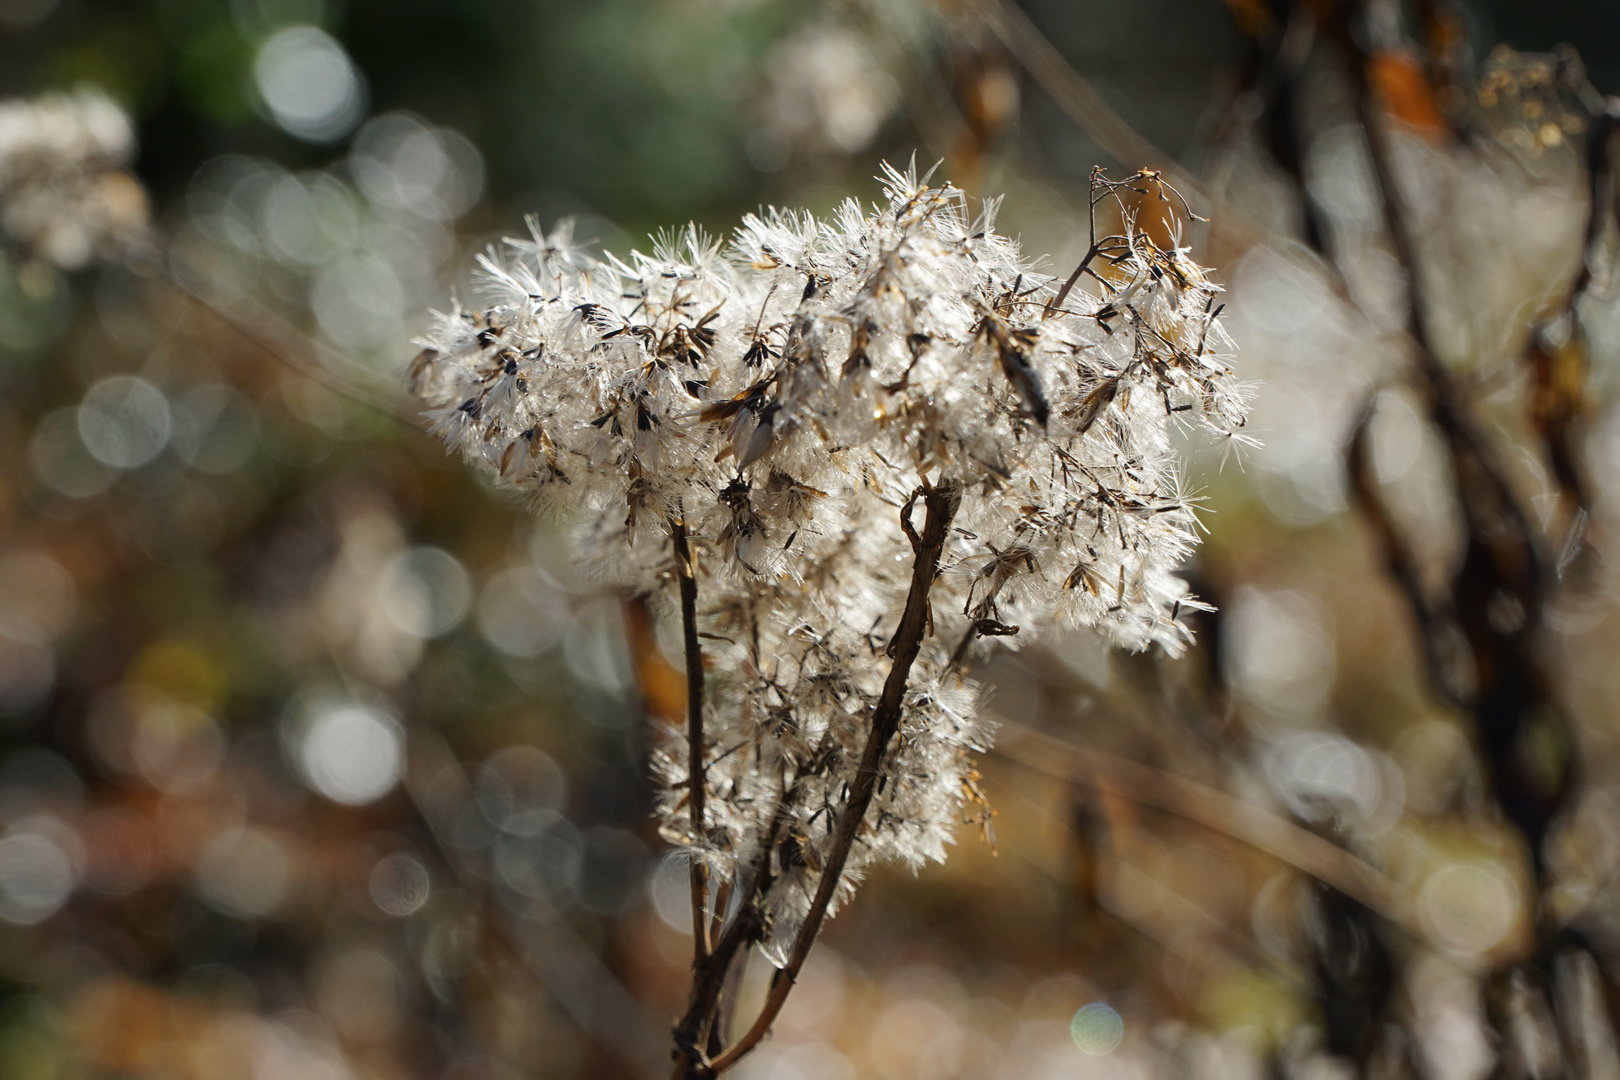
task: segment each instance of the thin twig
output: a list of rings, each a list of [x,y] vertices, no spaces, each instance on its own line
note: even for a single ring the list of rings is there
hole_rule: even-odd
[[[702,1049],[714,1028],[727,978],[737,954],[745,947],[759,939],[765,929],[763,902],[775,881],[772,857],[782,835],[792,803],[791,784],[785,784],[783,794],[759,843],[758,854],[744,886],[740,881],[735,887],[742,889],[744,898],[730,924],[714,938],[713,948],[706,958],[694,965],[693,983],[687,1012],[674,1031],[676,1047],[674,1077],[704,1076],[707,1065]]]
[[[914,547],[913,574],[904,612],[890,647],[893,663],[873,715],[873,721],[832,846],[805,919],[796,936],[786,966],[777,971],[764,1006],[752,1027],[731,1047],[711,1062],[706,1073],[716,1075],[733,1065],[762,1040],[782,1008],[818,934],[837,889],[852,846],[874,796],[884,756],[900,724],[910,670],[920,650],[929,621],[929,595],[949,531],[961,498],[961,487],[955,480],[941,480],[938,484],[917,489],[901,511],[901,523]],[[910,513],[920,495],[926,508],[925,526],[919,537],[911,524]]]
[[[707,868],[701,856],[705,827],[706,782],[705,777],[705,749],[703,735],[704,670],[696,623],[697,582],[684,518],[673,518],[670,525],[674,547],[682,623],[687,693],[688,802],[691,824],[690,887],[695,957],[694,966],[702,963],[710,949],[707,910],[708,887]]]
[[[1151,168],[1173,177],[1176,185],[1196,194],[1206,203],[1211,200],[1199,182],[1170,158],[1132,128],[1083,77],[1078,74],[1021,9],[1009,0],[980,0],[976,5],[988,27],[1055,102],[1090,134],[1102,148],[1127,167]]]
[[[1043,319],[1061,308],[1065,300],[1081,276],[1101,250],[1097,240],[1095,210],[1100,199],[1097,195],[1100,167],[1093,167],[1088,194],[1088,210],[1089,242],[1088,251],[1079,264],[1048,305]]]
[[[1072,744],[1023,725],[1006,722],[1000,731],[994,753],[1027,768],[1093,787],[1107,785],[1133,801],[1152,805],[1241,841],[1280,860],[1345,893],[1422,942],[1429,940],[1404,887],[1354,854],[1275,814],[1194,780],[1118,756]]]
[[[228,309],[226,305],[171,270],[166,270],[153,275],[153,279],[171,287],[210,313],[238,336],[293,371],[359,403],[396,418],[414,429],[418,428],[420,421],[409,400],[399,393],[389,393],[358,378],[334,370],[317,358],[317,347],[308,334],[263,304],[249,297],[237,298],[234,303],[248,310],[251,318],[247,319]],[[345,357],[348,366],[363,370],[359,363]]]

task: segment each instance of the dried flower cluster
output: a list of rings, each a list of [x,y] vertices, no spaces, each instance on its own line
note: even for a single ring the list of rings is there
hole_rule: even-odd
[[[1240,439],[1247,397],[1224,357],[1230,346],[1212,311],[1216,288],[1180,250],[1161,250],[1125,216],[1124,234],[1099,240],[1066,286],[1034,273],[1013,241],[994,233],[995,201],[972,218],[962,192],[889,169],[881,209],[846,201],[828,221],[781,210],[746,218],[727,251],[692,227],[626,259],[587,257],[572,245],[569,226],[511,243],[515,259],[484,258],[492,305],[443,315],[411,372],[435,434],[514,488],[534,494],[577,526],[580,558],[602,574],[653,596],[683,590],[689,655],[703,641],[698,724],[658,756],[666,835],[690,848],[701,878],[744,898],[735,917],[778,965],[794,969],[822,914],[866,863],[939,859],[974,790],[970,758],[992,735],[960,666],[976,640],[1052,626],[1098,627],[1121,646],[1183,648],[1182,611],[1194,603],[1173,571],[1195,541],[1195,518],[1168,441],[1173,422]],[[1096,180],[1094,203],[1128,186],[1165,198],[1155,175],[1139,174],[1124,185]],[[875,746],[887,696],[893,698],[896,749]],[[920,535],[911,517],[919,500],[928,512]],[[716,923],[716,953],[736,935]],[[1072,288],[1085,270],[1099,295]]]
[[[77,269],[94,259],[118,256],[145,232],[149,208],[141,184],[123,169],[134,153],[134,132],[123,110],[100,92],[86,89],[70,94],[49,94],[33,100],[0,102],[0,230],[8,240],[31,255],[66,269]]]

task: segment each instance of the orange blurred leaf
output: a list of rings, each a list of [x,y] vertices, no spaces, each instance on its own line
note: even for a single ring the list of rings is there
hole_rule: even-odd
[[[1388,112],[1408,126],[1427,136],[1437,136],[1445,133],[1448,129],[1431,85],[1416,57],[1404,51],[1385,50],[1374,54],[1368,59],[1368,74],[1369,80]]]
[[[668,662],[658,644],[652,614],[643,598],[636,597],[626,601],[625,607],[628,644],[647,714],[673,726],[683,725],[686,716],[687,688],[684,673]]]

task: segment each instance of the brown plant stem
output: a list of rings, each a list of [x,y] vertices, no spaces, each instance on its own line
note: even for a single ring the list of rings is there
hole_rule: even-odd
[[[682,623],[687,690],[688,803],[690,813],[693,855],[690,861],[690,887],[695,957],[693,965],[702,964],[710,949],[707,913],[707,869],[698,852],[703,841],[705,814],[705,753],[703,733],[704,670],[696,623],[697,586],[694,565],[684,518],[671,520],[671,533],[674,544]]]
[[[929,597],[951,523],[960,504],[961,487],[954,479],[930,486],[924,481],[901,510],[900,521],[914,549],[913,573],[904,612],[888,650],[894,661],[873,714],[872,724],[833,843],[804,923],[796,936],[786,966],[776,972],[766,1002],[754,1024],[735,1044],[709,1063],[700,1075],[716,1076],[741,1059],[763,1039],[782,1008],[818,934],[837,889],[856,836],[875,794],[884,754],[899,728],[910,671],[918,654],[929,623]],[[919,496],[926,508],[925,525],[919,537],[909,517]]]
[[[715,939],[711,952],[694,965],[694,976],[688,1011],[674,1031],[676,1045],[674,1077],[678,1080],[686,1077],[710,1075],[702,1047],[713,1030],[726,981],[736,955],[764,933],[765,926],[760,903],[774,882],[771,856],[781,837],[790,803],[791,786],[786,787],[760,844],[759,857],[746,884],[734,886],[744,889],[745,898],[732,922]]]

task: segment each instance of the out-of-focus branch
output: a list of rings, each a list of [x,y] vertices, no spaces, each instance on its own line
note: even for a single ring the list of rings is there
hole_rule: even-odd
[[[1182,190],[1195,194],[1207,204],[1213,201],[1198,180],[1131,127],[1065,59],[1019,7],[1009,0],[977,0],[975,6],[985,23],[1052,99],[1104,149],[1124,166],[1157,169]]]
[[[1496,552],[1503,575],[1519,578],[1527,591],[1533,588],[1535,553],[1531,530],[1499,466],[1490,457],[1487,445],[1469,420],[1455,383],[1435,349],[1424,279],[1411,226],[1409,205],[1395,173],[1389,118],[1378,108],[1367,70],[1373,58],[1355,44],[1355,34],[1346,34],[1343,39],[1351,45],[1356,111],[1366,136],[1372,169],[1381,200],[1385,229],[1393,251],[1406,277],[1406,330],[1412,342],[1422,389],[1428,398],[1431,416],[1449,445],[1463,490],[1463,508],[1474,537],[1497,534]]]
[[[1561,715],[1551,700],[1550,681],[1532,647],[1531,635],[1540,622],[1546,598],[1538,539],[1489,443],[1473,421],[1455,383],[1436,351],[1409,205],[1396,174],[1388,114],[1378,105],[1368,71],[1372,58],[1353,32],[1340,35],[1349,57],[1357,113],[1365,132],[1375,182],[1381,196],[1387,236],[1407,279],[1407,330],[1415,348],[1414,371],[1429,417],[1447,444],[1467,533],[1462,563],[1450,586],[1450,616],[1472,653],[1475,684],[1465,696],[1487,764],[1494,798],[1525,839],[1538,881],[1546,868],[1542,842],[1571,787],[1571,762],[1565,761],[1554,776],[1545,776],[1523,758],[1523,735],[1530,723],[1561,723]],[[1431,670],[1431,682],[1442,691],[1446,672]],[[1443,654],[1443,642],[1433,641],[1429,648],[1431,657]],[[1410,596],[1415,611],[1423,598]]]
[[[486,924],[510,953],[528,967],[581,1032],[622,1063],[633,1076],[650,1077],[663,1049],[662,1036],[637,999],[624,987],[596,953],[562,918],[539,921],[520,918],[487,901],[483,906],[497,912]],[[470,784],[452,752],[436,734],[419,730],[412,733],[405,787],[436,846],[464,890],[478,897],[489,872],[469,865],[470,856],[455,844],[451,835],[458,816],[470,801]]]
[[[316,358],[316,348],[307,334],[265,305],[250,298],[239,298],[234,304],[243,309],[245,314],[234,311],[183,275],[166,268],[154,277],[209,313],[242,339],[293,371],[359,403],[401,420],[414,429],[419,426],[419,419],[402,393],[389,394],[357,377],[347,377]]]
[[[1346,452],[1347,481],[1359,507],[1374,533],[1385,560],[1386,568],[1416,619],[1420,647],[1423,651],[1431,688],[1447,705],[1465,711],[1469,705],[1440,646],[1447,632],[1444,614],[1436,610],[1421,581],[1416,557],[1396,527],[1378,491],[1378,482],[1369,444],[1370,423],[1374,413],[1377,396],[1375,391],[1364,406],[1353,430]]]
[[[1104,752],[1078,746],[1020,724],[1004,722],[994,753],[1036,772],[1093,787],[1104,786],[1134,801],[1157,807],[1241,841],[1280,860],[1347,894],[1419,940],[1428,940],[1405,890],[1388,876],[1346,850],[1266,810],[1191,779]]]
[[[1139,133],[1080,75],[1012,0],[973,0],[972,8],[1024,68],[1064,112],[1101,147],[1126,166],[1156,170],[1174,187],[1201,206],[1210,232],[1240,252],[1265,242],[1285,259],[1297,258],[1271,229],[1235,208]],[[1312,269],[1326,270],[1325,284],[1345,305],[1358,312],[1362,310],[1341,273],[1332,264],[1311,262]]]
[[[1598,259],[1609,225],[1617,220],[1615,157],[1620,135],[1620,99],[1604,102],[1604,108],[1591,120],[1586,151],[1588,208],[1582,243],[1582,258],[1562,304],[1530,334],[1525,361],[1532,379],[1531,418],[1547,446],[1552,471],[1566,505],[1570,542],[1577,546],[1581,540],[1577,532],[1591,511],[1591,494],[1580,465],[1576,431],[1586,410],[1587,345],[1578,307],[1593,282],[1593,263]],[[1560,557],[1560,571],[1570,555]]]

